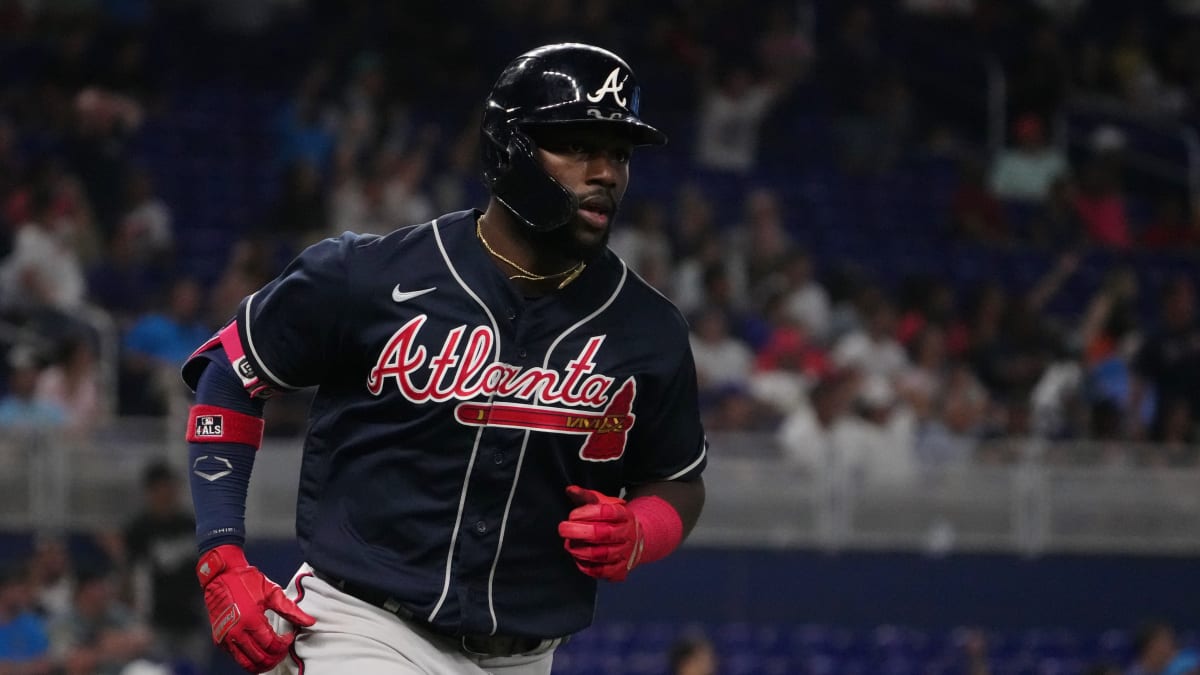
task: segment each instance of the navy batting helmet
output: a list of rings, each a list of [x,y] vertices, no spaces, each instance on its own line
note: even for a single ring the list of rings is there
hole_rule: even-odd
[[[541,231],[551,230],[568,223],[579,207],[575,195],[546,173],[535,155],[536,144],[526,132],[541,126],[571,124],[605,125],[615,128],[635,145],[664,145],[667,140],[665,135],[639,118],[640,88],[628,63],[610,51],[586,44],[564,43],[540,47],[517,57],[505,67],[488,96],[481,126],[481,148],[485,181],[496,199],[528,226]]]

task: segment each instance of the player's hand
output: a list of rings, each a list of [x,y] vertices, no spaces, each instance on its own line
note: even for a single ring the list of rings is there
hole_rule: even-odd
[[[575,558],[577,567],[584,573],[595,578],[622,582],[638,562],[644,545],[641,526],[623,499],[609,496],[599,492],[573,485],[567,487],[567,494],[577,506],[558,527],[559,534],[563,537],[566,550]]]
[[[286,655],[294,639],[294,632],[282,637],[274,631],[265,614],[266,610],[273,610],[292,624],[306,627],[315,624],[315,619],[300,609],[287,597],[279,586],[265,577],[258,569],[249,565],[241,548],[234,545],[221,545],[207,552],[200,558],[196,570],[205,595],[205,603],[210,615],[214,642],[222,647],[244,669],[253,673],[262,673],[275,667]]]

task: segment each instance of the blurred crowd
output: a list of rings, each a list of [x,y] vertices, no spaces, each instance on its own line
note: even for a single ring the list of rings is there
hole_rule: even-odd
[[[1177,177],[1146,175],[1120,125],[1097,125],[1080,145],[1065,142],[1059,124],[1069,102],[1100,100],[1139,116],[1193,125],[1200,82],[1200,20],[1195,3],[1170,0],[1142,3],[968,0],[953,2],[777,2],[756,13],[706,0],[655,5],[609,0],[493,0],[467,23],[450,7],[401,8],[397,3],[323,1],[155,4],[142,0],[41,3],[0,1],[0,36],[19,66],[0,69],[0,341],[7,345],[0,426],[50,428],[84,436],[121,415],[166,415],[181,391],[175,371],[182,360],[304,245],[343,231],[382,232],[485,201],[476,159],[478,104],[500,64],[533,44],[578,37],[614,47],[637,66],[645,87],[645,116],[673,134],[665,156],[633,162],[633,185],[610,242],[635,271],[674,300],[690,321],[708,429],[774,433],[789,458],[816,467],[832,455],[880,479],[902,478],[918,467],[970,460],[1015,462],[1030,450],[994,440],[1030,436],[1085,443],[1090,460],[1154,466],[1195,464],[1200,397],[1192,385],[1200,371],[1194,273],[1151,280],[1121,257],[1160,250],[1175,256],[1200,246],[1200,210]],[[897,280],[817,251],[787,176],[825,160],[837,176],[901,175],[916,157],[954,166],[953,189],[927,224],[926,237],[953,246],[1050,253],[1040,279],[1026,287],[990,281],[966,285],[936,267]],[[159,187],[169,177],[146,162],[139,141],[148,125],[171,128],[174,94],[222,77],[276,97],[257,148],[269,179],[248,203],[227,205],[228,223],[220,264],[198,271],[190,264],[197,236]],[[962,90],[925,87],[934,76],[915,44],[932,36],[964,63],[995,58],[1007,78],[1006,132],[996,148],[963,115],[973,105]],[[1114,261],[1084,303],[1064,308],[1058,296],[1094,250]],[[305,397],[274,402],[268,433],[290,434],[303,425]],[[244,45],[237,69],[213,50],[196,56],[192,46]],[[793,133],[796,119],[827,122],[820,138]],[[275,47],[303,57],[282,67]]]
[[[70,548],[65,538],[42,536],[36,540],[32,553],[23,559],[6,559],[0,567],[0,675],[187,675],[207,672],[213,651],[202,596],[193,574],[197,555],[194,543],[194,519],[181,497],[181,480],[166,464],[147,465],[142,476],[143,499],[137,512],[118,530],[97,535],[95,545],[81,553]]]

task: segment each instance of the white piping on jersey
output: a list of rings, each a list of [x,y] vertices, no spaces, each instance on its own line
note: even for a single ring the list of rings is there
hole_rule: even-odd
[[[498,629],[498,622],[495,610],[493,592],[495,572],[497,568],[501,550],[506,533],[508,519],[512,502],[514,498],[522,467],[527,445],[531,434],[531,430],[526,430],[523,438],[516,465],[514,478],[506,504],[502,519],[497,548],[489,574],[488,585],[488,601],[489,611],[492,622],[492,628],[489,634],[495,635]]]
[[[628,274],[628,268],[624,261],[620,261],[622,266],[622,273],[619,281],[612,295],[600,307],[590,314],[577,322],[557,337],[547,350],[546,356],[544,361],[543,368],[548,368],[550,357],[553,351],[566,336],[594,318],[608,308],[615,300],[623,288]]]
[[[483,432],[486,427],[481,426],[477,432],[464,477],[459,503],[446,561],[444,581],[441,595],[427,620],[432,623],[445,602],[449,592],[453,558],[462,521],[470,479]],[[500,359],[500,336],[497,323],[489,308],[465,282],[457,271],[448,255],[440,235],[437,218],[432,221],[434,237],[439,250],[450,272],[456,281],[477,304],[483,309],[489,320],[495,337],[495,353],[494,362]],[[494,397],[494,393],[489,398],[489,404]]]
[[[631,271],[634,277],[641,281],[644,286],[649,290],[660,296],[664,300],[674,307],[674,302],[671,300],[664,294],[648,282],[635,271]]]
[[[296,389],[300,388],[288,384],[272,372],[259,355],[255,347],[251,334],[251,305],[258,292],[255,292],[248,297],[245,306],[245,319],[243,323],[247,346],[256,361],[258,366],[262,368],[263,372],[277,384],[287,389]]]
[[[688,473],[702,462],[706,456],[707,448],[707,440],[705,437],[702,441],[700,454],[693,462],[683,469],[661,480],[665,481],[670,481],[675,480]],[[649,289],[668,302],[672,301],[652,285],[647,282],[639,275],[635,272],[632,274]]]
[[[700,464],[700,462],[704,460],[707,450],[707,440],[706,438],[702,440],[700,455],[691,464],[677,472],[667,477],[662,479],[665,482],[675,480],[686,474]]]
[[[520,450],[512,484],[503,515],[498,542],[488,581],[488,604],[493,626],[491,632],[494,636],[498,629],[498,622],[495,611],[493,591],[495,574],[503,547],[510,510],[520,476],[530,432],[527,430]],[[606,310],[615,300],[623,288],[628,274],[628,267],[621,260],[622,270],[620,279],[614,291],[603,304],[591,313],[568,328],[553,341],[547,350],[542,367],[548,369],[551,356],[555,348],[570,334]]]

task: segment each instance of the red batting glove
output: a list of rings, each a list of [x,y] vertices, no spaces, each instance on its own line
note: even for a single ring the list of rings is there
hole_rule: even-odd
[[[622,582],[640,559],[644,545],[642,527],[623,499],[605,495],[599,492],[573,485],[567,487],[567,494],[578,507],[571,511],[566,521],[560,522],[558,532],[564,539],[564,548],[575,558],[577,567],[584,573],[595,578]]]
[[[210,615],[214,642],[222,647],[242,668],[252,673],[261,673],[272,669],[285,658],[294,639],[294,632],[282,637],[274,632],[265,614],[267,609],[273,610],[293,624],[305,627],[314,625],[315,619],[300,609],[287,597],[279,586],[265,577],[258,569],[249,565],[241,548],[227,543],[205,552],[195,568],[205,595],[205,603]]]

